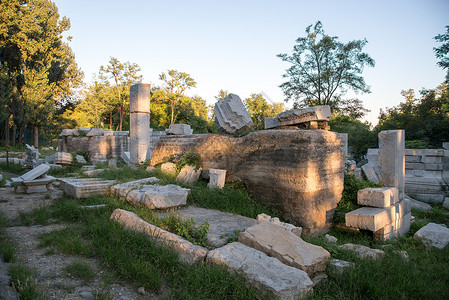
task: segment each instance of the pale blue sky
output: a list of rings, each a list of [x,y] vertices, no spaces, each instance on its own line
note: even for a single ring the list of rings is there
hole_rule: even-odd
[[[422,88],[434,88],[443,81],[445,72],[437,66],[432,48],[439,45],[432,39],[435,35],[445,32],[445,26],[449,24],[449,0],[351,1],[338,0],[306,1],[201,1],[75,0],[54,0],[61,15],[70,18],[72,27],[68,34],[73,36],[71,47],[75,53],[77,62],[85,74],[85,82],[89,82],[102,65],[106,65],[112,55],[123,62],[128,61],[141,65],[144,82],[159,85],[159,73],[172,69],[189,73],[197,82],[197,87],[189,91],[190,96],[196,94],[213,104],[220,88],[239,95],[243,99],[254,93],[264,92],[273,102],[281,102],[285,98],[279,86],[284,80],[282,76],[289,65],[275,56],[280,53],[291,53],[296,38],[303,36],[307,26],[321,19],[325,32],[344,41],[367,38],[368,44],[364,49],[376,62],[375,68],[367,68],[363,74],[367,83],[371,86],[371,94],[356,95],[371,111],[366,119],[376,125],[380,108],[396,106],[402,101],[401,90],[412,88],[418,91]]]

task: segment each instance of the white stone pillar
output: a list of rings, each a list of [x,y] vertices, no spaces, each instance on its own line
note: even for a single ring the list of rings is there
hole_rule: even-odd
[[[400,200],[404,199],[405,175],[405,130],[385,130],[387,131],[382,131],[378,134],[379,142],[378,161],[380,182],[389,187],[396,187],[399,191],[399,198]]]
[[[133,164],[137,164],[144,161],[148,158],[147,155],[150,144],[151,135],[150,126],[150,97],[151,85],[139,83],[131,86],[130,89],[130,162]]]

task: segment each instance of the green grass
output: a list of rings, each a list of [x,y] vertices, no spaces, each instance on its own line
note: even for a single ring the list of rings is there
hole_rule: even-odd
[[[16,164],[12,164],[10,161],[9,166],[5,163],[0,163],[0,170],[7,172],[18,174],[22,174],[23,173],[23,169],[20,165]]]
[[[87,262],[79,260],[77,260],[67,265],[64,269],[65,272],[70,275],[74,277],[82,280],[86,282],[88,282],[92,281],[95,277],[95,273],[91,267]]]
[[[4,231],[5,227],[8,225],[8,221],[4,215],[0,212],[0,256],[6,263],[10,263],[15,261],[16,255],[16,249],[15,245],[6,235]]]
[[[10,266],[9,271],[11,277],[12,283],[13,288],[20,294],[20,299],[25,300],[29,300],[44,299],[41,292],[38,287],[37,281],[35,278],[35,272],[26,266],[22,264],[14,264]]]

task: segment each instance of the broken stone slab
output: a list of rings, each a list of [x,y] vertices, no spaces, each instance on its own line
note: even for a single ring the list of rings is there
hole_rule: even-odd
[[[219,132],[224,132],[232,134],[245,129],[253,127],[254,125],[250,116],[239,96],[231,93],[226,97],[220,100],[215,103],[214,111],[215,115],[215,123],[217,127]]]
[[[42,164],[38,166],[18,177],[23,181],[30,181],[35,179],[46,174],[50,169],[50,166],[46,164]]]
[[[261,222],[271,222],[277,225],[283,226],[286,230],[291,232],[299,237],[301,237],[302,232],[302,228],[300,227],[294,226],[293,224],[281,222],[280,222],[278,217],[273,218],[270,216],[266,214],[262,213],[262,214],[257,215],[256,219]]]
[[[165,133],[168,135],[191,135],[193,132],[190,125],[186,124],[171,124],[168,129],[166,129]]]
[[[397,188],[393,187],[384,187],[380,188],[367,188],[359,190],[357,196],[357,200],[358,204],[366,206],[383,208],[388,207],[398,202],[399,202],[399,192]]]
[[[350,262],[338,259],[331,259],[329,263],[329,272],[340,275],[344,273],[347,269],[354,267],[355,264],[352,262]]]
[[[127,136],[129,135],[129,131],[114,131],[113,134],[113,136]]]
[[[160,181],[161,180],[155,177],[148,177],[150,178],[145,178],[133,181],[123,183],[111,186],[111,194],[115,195],[121,198],[125,198],[128,193],[132,190],[136,189],[140,189],[144,186],[150,184],[155,183]]]
[[[97,178],[59,178],[58,180],[60,183],[60,188],[67,194],[74,197],[79,198],[86,198],[92,195],[107,194],[110,188],[115,182],[114,180],[104,180]]]
[[[208,262],[227,266],[229,271],[233,271],[243,276],[249,284],[257,289],[267,298],[282,299],[302,299],[306,297],[312,289],[313,283],[305,272],[293,267],[284,264],[274,257],[270,257],[262,252],[238,242],[234,242],[223,247],[210,251],[207,257]]]
[[[95,169],[91,170],[88,170],[83,172],[83,175],[89,176],[89,177],[98,175],[99,174],[105,171],[105,169]]]
[[[372,182],[377,184],[380,182],[378,177],[373,167],[369,164],[366,164],[361,167],[361,168],[367,179]]]
[[[193,206],[188,206],[177,211],[183,219],[192,219],[197,226],[207,222],[209,225],[209,229],[207,235],[207,242],[214,247],[222,247],[234,238],[237,238],[238,233],[250,227],[259,223],[257,220],[250,218],[220,211],[202,208]]]
[[[122,209],[115,209],[110,218],[114,220],[128,229],[144,233],[154,238],[156,242],[169,246],[176,250],[179,254],[180,260],[188,264],[192,264],[198,261],[203,261],[207,255],[208,250],[200,246],[194,245],[190,242],[174,234],[164,230],[145,221],[133,213]]]
[[[414,238],[420,240],[428,247],[433,247],[437,248],[441,250],[446,247],[449,242],[449,228],[443,225],[434,223],[429,223],[420,229],[415,233]]]
[[[275,128],[279,126],[278,123],[278,118],[276,117],[268,117],[264,119],[264,128],[267,129]]]
[[[103,136],[104,134],[104,129],[102,128],[93,128],[88,132],[87,132],[86,136],[90,137],[91,136]]]
[[[226,170],[214,169],[209,169],[209,182],[207,186],[210,188],[223,188],[225,183],[226,175]]]
[[[361,245],[357,244],[347,243],[348,244],[340,245],[339,248],[352,251],[356,253],[358,257],[362,258],[363,259],[368,257],[373,259],[376,260],[382,258],[385,254],[386,253],[382,250],[378,249],[373,249],[366,246]]]
[[[14,189],[16,193],[40,193],[49,191],[53,190],[51,184],[57,179],[55,178],[56,177],[44,175],[36,179],[30,180],[22,180],[22,178],[11,178],[11,180],[14,184]]]
[[[328,242],[335,243],[337,243],[338,239],[335,237],[331,235],[327,234],[326,233],[325,238]]]
[[[285,264],[295,267],[304,271],[311,277],[314,273],[325,271],[326,264],[330,257],[330,253],[323,248],[306,242],[296,235],[284,229],[284,227],[268,222],[263,222],[253,226],[240,233],[238,241],[248,246],[252,247],[265,253],[270,256],[275,257]]]
[[[172,175],[176,175],[177,170],[176,164],[170,162],[166,162],[161,165],[161,171],[166,174]]]
[[[82,131],[86,133],[87,133],[92,129],[89,127],[78,127],[77,129],[78,131]]]
[[[407,195],[405,195],[405,199],[407,199],[409,200],[411,204],[411,208],[414,209],[424,211],[432,211],[432,206],[424,202],[420,201],[417,200],[412,198]]]
[[[130,164],[130,152],[123,152],[120,156],[120,157],[126,164]]]
[[[85,156],[80,155],[76,155],[76,158],[75,156],[77,163],[83,164],[86,164],[87,162],[84,157]]]
[[[329,121],[331,115],[330,106],[325,105],[323,106],[318,106],[310,107],[299,109],[293,109],[283,112],[282,112],[277,115],[278,121],[278,126],[295,125],[312,121]]]
[[[117,159],[109,159],[108,162],[108,167],[111,168],[116,168],[117,166]]]
[[[197,170],[195,166],[185,165],[180,171],[176,179],[181,182],[188,184],[192,184],[198,181],[199,178],[202,171],[201,167]]]
[[[54,154],[53,163],[57,164],[66,165],[70,165],[72,162],[73,158],[71,154],[66,152],[57,152]]]
[[[83,171],[94,170],[96,166],[94,165],[85,165],[81,167],[82,172]]]
[[[62,137],[70,136],[74,135],[74,131],[78,131],[74,129],[63,129],[60,135]]]
[[[183,188],[179,186],[171,184],[163,186],[155,184],[153,185],[145,185],[140,189],[136,190],[132,190],[128,193],[126,197],[126,201],[136,204],[140,204],[146,206],[151,209],[164,209],[176,207],[181,206],[185,206],[187,198],[190,193],[190,189]]]

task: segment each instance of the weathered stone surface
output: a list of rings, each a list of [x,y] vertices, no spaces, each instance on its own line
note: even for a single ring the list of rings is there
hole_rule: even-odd
[[[176,164],[170,162],[166,162],[161,165],[161,171],[166,174],[172,175],[176,175]]]
[[[408,213],[408,214],[401,216],[400,215],[391,223],[387,225],[381,229],[373,233],[374,238],[378,240],[385,240],[390,239],[396,237],[400,235],[404,235],[410,230],[411,220],[411,213]]]
[[[103,180],[96,178],[59,178],[58,180],[60,183],[60,188],[67,194],[74,197],[79,198],[86,198],[92,195],[107,194],[111,185],[112,185],[116,182],[113,180]]]
[[[75,129],[63,129],[63,130],[60,135],[62,137],[69,136],[73,135],[73,133]]]
[[[348,157],[349,152],[348,143],[348,133],[340,133],[340,134],[344,140],[345,143],[344,148],[344,153],[345,157]],[[355,166],[354,164],[354,168],[355,170]]]
[[[325,238],[328,242],[335,243],[337,243],[338,239],[335,237],[331,235],[327,234],[326,233]]]
[[[250,227],[259,223],[257,220],[250,218],[229,213],[208,209],[191,206],[177,210],[177,214],[178,212],[182,218],[189,219],[193,219],[195,224],[198,226],[207,222],[209,225],[209,229],[207,235],[208,242],[214,247],[221,247],[228,243],[228,239],[236,238],[236,232],[240,232]]]
[[[240,233],[238,241],[248,246],[252,247],[265,253],[270,256],[275,257],[285,264],[295,267],[304,271],[310,276],[317,272],[324,271],[326,267],[326,264],[330,257],[330,253],[320,246],[313,245],[304,241],[299,237],[292,233],[286,230],[281,226],[268,222],[263,222],[253,226]]]
[[[226,170],[213,169],[209,169],[209,182],[207,186],[210,188],[223,188],[225,183],[226,175]]]
[[[443,142],[442,145],[443,148],[447,150],[449,150],[449,142]]]
[[[29,171],[19,177],[24,181],[28,181],[33,180],[44,175],[45,174],[50,170],[50,166],[46,164],[42,164],[38,166]]]
[[[305,298],[312,288],[313,283],[305,272],[284,264],[274,257],[270,257],[259,251],[244,245],[238,242],[234,242],[223,247],[210,251],[207,257],[207,261],[212,263],[225,265],[231,270],[245,277],[248,283],[256,288],[265,295],[263,297],[278,299],[300,299]]]
[[[220,132],[234,133],[245,129],[254,126],[253,122],[241,100],[240,97],[234,94],[229,94],[228,96],[216,102],[214,109],[215,117],[215,123],[217,127]]]
[[[264,128],[266,129],[270,129],[278,127],[278,118],[276,117],[268,117],[264,119]]]
[[[169,135],[191,135],[193,132],[190,125],[186,124],[171,124],[167,130],[166,128],[166,134]]]
[[[376,173],[373,167],[369,164],[366,164],[361,167],[361,168],[367,179],[372,182],[378,184],[379,182],[379,178]]]
[[[89,176],[89,177],[99,175],[97,174],[101,173],[105,171],[105,169],[94,169],[92,170],[88,170],[83,172],[84,175]]]
[[[298,124],[311,121],[329,121],[331,113],[330,112],[330,108],[327,104],[323,106],[318,106],[310,107],[299,109],[294,109],[279,113],[277,116],[279,126],[292,125]]]
[[[24,165],[25,166],[29,168],[34,168],[38,165],[39,155],[39,151],[33,146],[31,146],[27,144],[25,144],[26,150],[26,157]]]
[[[125,198],[128,193],[132,190],[136,189],[140,189],[145,185],[158,182],[160,181],[158,178],[154,177],[148,177],[150,178],[145,178],[137,180],[119,184],[111,186],[111,193],[121,198]]]
[[[78,163],[82,164],[86,164],[87,162],[84,157],[85,156],[80,155],[76,155],[76,156],[75,158]]]
[[[86,136],[88,137],[93,136],[103,136],[104,134],[104,129],[102,128],[93,128],[88,132],[87,132]]]
[[[71,154],[66,152],[57,152],[54,154],[53,161],[56,164],[66,165],[70,165],[72,162],[73,158]]]
[[[420,229],[415,233],[414,238],[422,240],[424,244],[428,247],[435,247],[441,250],[446,247],[449,242],[449,229],[441,224],[429,223]]]
[[[177,177],[177,181],[183,182],[187,184],[192,184],[196,182],[199,178],[202,171],[201,167],[197,170],[196,171],[195,166],[185,165],[180,171],[180,172]]]
[[[405,179],[405,130],[386,130],[378,133],[379,141],[378,161],[379,171],[379,180],[386,186],[390,186],[398,188],[399,192],[399,198],[401,201],[404,197]]]
[[[446,197],[443,203],[443,207],[447,209],[449,209],[449,197]]]
[[[127,164],[131,163],[130,162],[130,153],[128,152],[123,152],[120,156],[121,159]]]
[[[340,275],[344,273],[347,269],[354,267],[355,264],[351,262],[341,260],[337,259],[331,259],[329,265],[329,271],[332,273]]]
[[[405,198],[409,200],[411,204],[411,208],[414,209],[424,211],[430,211],[432,210],[432,206],[424,202],[420,201],[417,200],[410,197],[406,195]]]
[[[151,135],[150,124],[150,109],[151,85],[149,84],[138,83],[131,86],[130,89],[130,145],[129,149],[130,155],[130,160],[132,164],[137,164],[149,159],[148,155],[148,151],[150,144]]]
[[[357,200],[359,205],[383,208],[393,205],[399,201],[399,192],[397,188],[393,187],[385,187],[381,188],[367,188],[359,190],[357,196]]]
[[[366,246],[356,244],[346,243],[348,244],[340,245],[339,248],[352,251],[356,253],[359,257],[363,259],[369,257],[375,260],[382,258],[385,254],[383,250],[377,249],[373,249]]]
[[[275,217],[273,218],[270,216],[263,213],[258,215],[257,215],[256,219],[261,222],[269,222],[273,223],[277,225],[283,226],[286,230],[291,232],[299,237],[301,237],[302,232],[302,228],[300,227],[295,226],[292,224],[288,223],[280,222],[279,218]]]
[[[145,233],[146,234],[153,237],[156,241],[174,248],[179,254],[181,260],[186,263],[191,264],[195,263],[195,262],[204,260],[207,255],[208,250],[200,246],[194,245],[190,242],[176,235],[151,224],[143,220],[133,213],[122,209],[115,209],[111,216],[112,219],[121,224],[126,228],[132,230]]]
[[[50,191],[52,190],[51,184],[56,180],[56,178],[52,176],[43,175],[39,177],[39,178],[31,180],[24,180],[20,177],[16,178],[11,178],[11,180],[14,184],[14,189],[16,193],[40,193]]]
[[[140,189],[132,190],[127,194],[126,199],[129,202],[137,204],[141,204],[146,206],[151,209],[164,209],[181,206],[185,206],[187,198],[190,193],[190,189],[182,188],[176,185],[171,184],[163,186],[155,184],[153,185],[145,185]]]
[[[293,224],[302,226],[305,234],[316,234],[327,231],[330,227],[336,205],[340,201],[343,188],[344,165],[343,148],[343,141],[337,133],[325,131],[305,130],[264,130],[246,135],[238,138],[219,134],[161,137],[155,147],[151,161],[151,166],[162,162],[165,157],[175,154],[182,154],[189,151],[197,153],[201,156],[203,169],[223,169],[227,171],[225,179],[231,181],[240,180],[246,183],[248,190],[257,196],[263,202],[281,213],[282,217]]]

